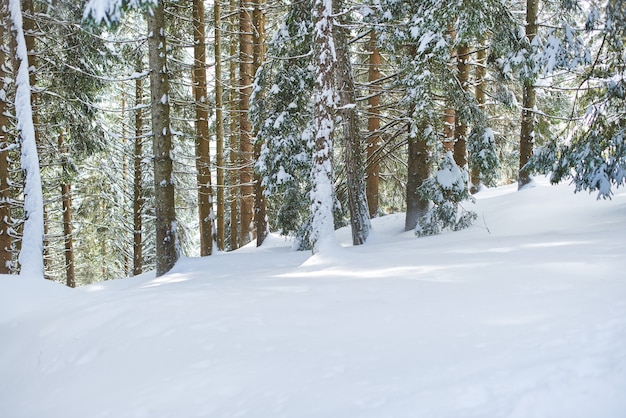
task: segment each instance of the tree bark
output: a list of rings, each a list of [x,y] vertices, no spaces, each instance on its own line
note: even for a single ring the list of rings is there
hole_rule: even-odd
[[[445,152],[454,152],[455,140],[455,136],[456,114],[455,109],[449,98],[446,104],[447,107],[444,111],[444,135],[443,144]],[[450,44],[453,44],[456,36],[456,33],[452,23],[449,23],[447,27],[447,34],[450,39]],[[449,64],[450,70],[450,74],[454,72],[455,66],[452,59]],[[455,51],[451,51],[451,55],[453,55]]]
[[[255,74],[262,65],[265,53],[265,20],[263,8],[265,3],[265,0],[254,0],[253,22],[254,32],[253,65]],[[255,198],[254,217],[254,221],[256,232],[256,245],[260,247],[267,236],[268,232],[266,208],[266,203],[264,193],[264,189],[261,183],[261,176],[255,172],[254,177],[254,192]],[[256,162],[261,155],[262,142],[255,140],[254,147],[254,161]]]
[[[167,64],[167,54],[165,28],[164,5],[163,0],[157,0],[147,17],[149,35],[148,40],[151,93],[151,113],[154,163],[155,205],[156,227],[156,271],[157,277],[167,273],[174,265],[178,258],[175,210],[174,199],[174,182],[172,176],[172,160],[171,156],[172,146],[169,100],[169,84]]]
[[[356,100],[355,85],[349,55],[349,48],[344,27],[340,25],[335,26],[335,36],[337,47],[336,77],[339,96],[339,113],[341,117],[343,130],[345,154],[344,158],[347,177],[348,202],[353,245],[361,245],[365,243],[370,231],[369,209],[367,204],[366,189],[364,179],[364,166],[362,157],[361,138],[359,133],[356,109]]]
[[[71,189],[71,184],[68,180],[69,168],[69,148],[66,143],[64,134],[60,133],[58,141],[59,152],[61,156],[62,164],[63,178],[61,184],[61,194],[63,214],[64,255],[65,259],[66,285],[72,288],[76,287],[76,282],[74,265],[73,234],[72,220]]]
[[[314,24],[313,35],[315,68],[314,107],[314,126],[315,130],[313,162],[312,170],[311,213],[312,222],[311,239],[314,254],[319,251],[321,242],[334,234],[333,206],[334,202],[332,165],[335,97],[336,91],[333,78],[336,56],[333,35],[334,22],[332,0],[315,0],[314,5]]]
[[[10,78],[10,74],[6,73],[7,55],[6,57],[4,46],[8,44],[8,34],[4,29],[9,25],[4,2],[0,4],[0,116],[0,274],[9,274],[12,260],[11,214],[11,200],[9,174],[9,153],[8,148],[10,141],[8,134],[9,128],[9,120],[7,116],[7,104],[8,82]]]
[[[207,256],[212,254],[212,245],[213,241],[212,232],[213,213],[212,206],[213,205],[211,179],[210,149],[208,100],[206,74],[206,45],[204,9],[204,0],[193,0],[194,51],[194,84],[196,117],[195,121],[196,131],[196,160],[198,191],[199,226],[200,234],[200,250],[201,256]]]
[[[220,0],[214,1],[214,18],[215,36],[214,43],[215,65],[216,127],[216,136],[217,192],[216,241],[218,250],[224,251],[225,247],[225,201],[224,148],[223,90],[222,79],[222,56],[221,44],[222,40],[221,19],[221,11]]]
[[[254,5],[250,0],[240,0],[239,21],[239,141],[240,217],[240,245],[243,246],[251,242],[253,233],[254,208],[253,161],[252,125],[249,119],[249,108],[254,74],[253,61],[253,37],[252,12]]]
[[[485,101],[486,75],[487,56],[486,49],[482,44],[477,53],[477,59],[475,73],[476,80],[475,93],[475,98],[478,105],[481,110],[484,111],[486,100]],[[473,165],[471,172],[471,186],[470,191],[473,195],[480,190],[482,181],[482,174],[477,166]],[[470,154],[470,159],[473,157]]]
[[[534,134],[534,121],[535,117],[534,110],[536,104],[534,83],[531,77],[524,80],[522,117],[520,135],[520,155],[518,181],[518,190],[531,181],[530,173],[525,167],[533,153]],[[538,8],[539,0],[527,0],[526,21],[526,34],[529,42],[531,44],[537,33],[537,26]]]
[[[467,122],[463,120],[458,120],[455,129],[454,159],[456,164],[463,169],[467,169],[467,137],[468,129]],[[467,44],[463,44],[457,50],[457,73],[458,80],[464,92],[469,92],[469,72],[470,68],[469,64],[470,50]]]
[[[229,102],[230,124],[229,146],[230,160],[230,233],[230,249],[233,250],[239,248],[239,209],[238,205],[239,201],[239,197],[238,156],[238,119],[237,87],[238,83],[236,75],[237,66],[234,58],[237,53],[238,41],[235,35],[238,31],[237,18],[237,0],[230,0],[230,22],[231,34],[229,55],[230,55],[229,77],[230,83]]]
[[[143,86],[142,78],[138,77],[135,81],[135,125],[134,158],[133,201],[133,275],[140,275],[143,271],[143,255],[142,218],[144,201],[142,175],[143,147],[143,113],[141,107],[143,103]],[[141,72],[141,61],[139,60],[136,71]]]
[[[370,87],[368,102],[368,131],[369,135],[367,147],[367,158],[368,162],[366,170],[366,180],[367,200],[370,218],[378,215],[379,209],[380,167],[380,159],[379,155],[382,145],[381,137],[378,132],[380,128],[380,98],[381,86],[377,83],[381,76],[380,68],[381,62],[381,56],[377,46],[376,30],[371,30],[370,34],[369,49],[370,54],[369,61],[368,79]]]

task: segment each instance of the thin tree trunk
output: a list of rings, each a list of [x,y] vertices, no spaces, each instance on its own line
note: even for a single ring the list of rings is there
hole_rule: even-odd
[[[456,114],[454,107],[449,98],[448,100],[447,107],[444,112],[444,138],[443,140],[444,150],[448,152],[454,152],[455,136]],[[451,45],[454,41],[456,34],[452,23],[449,23],[447,29],[447,33],[450,39],[450,43]],[[451,57],[450,63],[449,65],[451,74],[454,72],[455,66]],[[452,51],[450,55],[454,55]]]
[[[72,222],[71,185],[67,178],[69,169],[69,148],[65,142],[65,136],[61,132],[58,139],[58,146],[62,161],[63,178],[61,184],[61,192],[63,215],[64,254],[65,260],[66,283],[68,287],[76,288],[76,283],[74,267],[73,233]]]
[[[160,276],[168,272],[174,265],[178,257],[175,210],[174,199],[174,182],[172,176],[172,160],[171,156],[172,146],[169,101],[169,79],[168,79],[164,8],[163,0],[157,0],[151,12],[147,14],[148,30],[149,65],[150,69],[152,131],[153,139],[155,202],[156,230],[156,275]]]
[[[533,153],[534,134],[534,117],[535,119],[534,109],[536,104],[534,82],[530,79],[525,79],[523,89],[523,101],[522,116],[520,138],[520,154],[518,184],[518,189],[531,182],[530,173],[525,167]],[[527,0],[526,21],[526,34],[529,42],[531,44],[537,33],[537,26],[538,8],[539,0]]]
[[[468,127],[466,121],[462,120],[458,120],[456,125],[455,132],[454,159],[457,165],[462,168],[467,168],[467,137]],[[464,44],[457,49],[457,60],[458,80],[462,88],[465,92],[469,92],[469,72],[470,68],[469,64],[470,50],[468,46]]]
[[[370,229],[369,212],[367,202],[361,144],[361,138],[359,133],[356,109],[356,100],[355,85],[349,55],[349,48],[344,27],[340,25],[335,27],[335,36],[337,48],[336,78],[339,95],[339,113],[341,117],[343,129],[345,153],[344,157],[347,179],[348,202],[353,245],[363,245],[367,239]]]
[[[487,56],[486,49],[482,44],[477,53],[477,59],[475,73],[476,80],[475,93],[476,102],[481,110],[484,111],[485,104],[486,102],[485,97],[486,80],[485,82],[486,72],[486,63]],[[470,191],[473,195],[481,189],[482,173],[477,165],[473,164],[471,171],[471,187]],[[470,154],[470,160],[472,157]]]
[[[254,35],[253,62],[255,74],[262,65],[265,53],[265,21],[263,9],[265,2],[264,0],[254,0],[253,22],[254,30]],[[260,174],[255,172],[254,177],[254,183],[255,187],[254,192],[255,198],[254,221],[256,232],[256,242],[257,246],[261,246],[268,233],[266,209],[266,203]],[[259,140],[254,143],[254,161],[258,161],[261,152],[262,144]]]
[[[381,76],[380,68],[381,62],[381,56],[377,46],[376,30],[371,30],[370,34],[369,49],[370,54],[369,59],[369,64],[368,79],[370,87],[368,102],[368,109],[369,113],[368,122],[368,131],[369,135],[367,147],[367,156],[368,164],[366,170],[366,180],[367,200],[370,217],[376,217],[379,211],[380,166],[380,159],[379,155],[382,145],[381,137],[378,133],[380,126],[380,98],[381,86],[377,82]]]
[[[209,119],[206,74],[206,58],[204,4],[204,0],[193,0],[194,49],[194,82],[196,118],[195,122],[196,128],[196,166],[197,170],[200,242],[200,250],[201,256],[212,255],[212,226],[213,218],[210,156]]]
[[[141,106],[143,103],[143,87],[142,78],[137,77],[135,81],[135,131],[134,154],[133,214],[133,275],[140,275],[143,271],[143,263],[142,216],[144,200],[143,191],[142,172],[143,150],[143,116]],[[138,60],[137,71],[141,72],[141,60]]]
[[[312,224],[311,237],[314,253],[318,252],[322,241],[332,237],[334,233],[333,206],[334,202],[332,165],[333,147],[334,115],[335,102],[334,97],[336,91],[333,78],[336,56],[333,35],[334,22],[332,0],[315,0],[314,5],[314,28],[313,35],[315,68],[314,107],[314,118],[315,136],[312,172],[311,211]]]
[[[7,98],[8,82],[10,75],[5,71],[7,62],[4,46],[7,45],[8,34],[4,29],[8,25],[8,21],[4,1],[0,6],[0,120],[0,274],[9,274],[12,260],[11,214],[11,202],[9,174],[9,147],[10,140],[8,135],[9,125],[9,120],[7,116]]]
[[[236,69],[237,69],[235,57],[237,52],[238,41],[235,35],[238,31],[237,18],[237,0],[230,0],[230,22],[231,34],[229,55],[230,55],[229,77],[230,83],[229,102],[230,124],[229,146],[230,158],[230,242],[230,249],[233,250],[239,248],[239,222],[238,224],[239,210],[238,206],[239,200],[239,182],[237,166],[239,145],[238,142],[238,123],[237,91],[236,87],[238,83],[236,76]]]
[[[252,241],[254,212],[253,161],[252,125],[249,119],[249,106],[254,74],[253,59],[252,11],[254,6],[250,0],[240,0],[239,19],[239,137],[239,150],[240,204],[240,245],[243,246]]]
[[[222,40],[221,19],[221,11],[220,0],[215,0],[214,5],[214,18],[215,36],[214,43],[215,65],[216,126],[216,147],[217,179],[217,213],[216,240],[217,246],[220,251],[224,251],[225,247],[225,195],[224,156],[223,97],[222,72],[222,57],[221,44]]]

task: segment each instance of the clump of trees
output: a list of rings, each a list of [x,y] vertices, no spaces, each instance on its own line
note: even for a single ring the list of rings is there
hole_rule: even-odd
[[[536,0],[516,1],[477,0],[374,1],[355,4],[342,0],[230,0],[178,2],[163,0],[90,0],[84,8],[70,1],[4,0],[0,12],[0,273],[24,273],[66,282],[70,286],[136,274],[154,268],[160,276],[171,269],[181,254],[205,256],[251,244],[261,245],[270,230],[291,236],[299,249],[321,250],[337,227],[350,226],[354,246],[367,242],[371,218],[405,210],[405,229],[421,236],[470,227],[476,216],[471,209],[472,195],[487,187],[516,181],[521,189],[532,182],[532,173],[550,173],[553,182],[572,179],[576,191],[589,190],[606,199],[626,181],[626,75],[623,48],[626,38],[626,7],[619,1]]]

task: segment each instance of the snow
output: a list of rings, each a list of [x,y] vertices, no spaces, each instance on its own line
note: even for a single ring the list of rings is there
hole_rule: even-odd
[[[32,116],[31,95],[27,49],[24,35],[21,5],[20,0],[10,0],[9,4],[12,28],[15,33],[16,45],[16,54],[19,61],[19,66],[16,77],[15,109],[21,145],[21,167],[25,174],[24,185],[24,210],[26,214],[24,223],[21,248],[18,260],[20,265],[20,276],[30,279],[43,279],[44,274],[43,253],[44,225],[43,195],[34,125]]]
[[[418,239],[404,230],[402,213],[373,219],[374,231],[365,245],[352,247],[349,228],[335,233],[342,245],[315,254],[291,251],[289,241],[272,234],[260,249],[250,245],[237,251],[204,258],[182,258],[171,272],[156,279],[152,273],[71,290],[42,280],[27,282],[8,276],[0,276],[0,416],[13,418],[256,417],[377,417],[620,418],[626,416],[626,202],[626,192],[619,188],[611,201],[596,201],[594,195],[574,194],[570,185],[551,187],[543,177],[519,193],[515,185],[485,190],[477,195],[478,223],[471,229]]]

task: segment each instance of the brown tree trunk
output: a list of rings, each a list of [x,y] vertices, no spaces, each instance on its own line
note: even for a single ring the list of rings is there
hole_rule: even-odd
[[[367,156],[368,164],[366,170],[366,180],[367,200],[370,217],[376,217],[379,211],[380,166],[380,159],[379,155],[382,145],[381,137],[378,133],[380,126],[380,96],[381,86],[377,83],[381,76],[380,68],[381,62],[381,56],[377,46],[376,30],[371,30],[370,34],[369,49],[370,54],[369,59],[369,64],[368,79],[370,87],[368,102],[368,108],[369,112],[368,121],[368,131],[369,135],[367,147]]]
[[[230,83],[229,102],[230,124],[229,146],[230,150],[230,219],[230,249],[233,250],[239,248],[239,225],[238,221],[239,213],[239,199],[238,156],[238,117],[237,87],[238,82],[236,76],[237,67],[235,57],[237,53],[238,41],[235,35],[238,31],[237,18],[237,0],[230,0],[230,20],[231,34],[229,55],[230,55],[229,77]]]
[[[477,53],[477,58],[475,74],[476,79],[475,94],[476,101],[480,109],[483,111],[486,103],[485,97],[486,80],[485,82],[486,72],[486,63],[487,56],[486,49],[482,44]],[[471,187],[470,192],[473,194],[479,191],[481,187],[482,176],[478,166],[473,165],[471,172]],[[472,157],[470,154],[470,160]]]
[[[263,9],[265,2],[264,0],[254,0],[253,22],[254,30],[254,41],[253,56],[254,75],[263,64],[265,52],[265,19]],[[254,221],[256,232],[256,242],[257,246],[261,246],[268,233],[266,209],[266,204],[263,187],[261,183],[261,176],[255,172],[254,177],[254,192],[255,198]],[[261,152],[262,144],[259,140],[254,143],[254,161],[258,161]]]
[[[454,159],[457,165],[462,168],[467,168],[467,139],[468,127],[466,121],[460,119],[456,125],[455,132]],[[462,45],[457,50],[457,60],[458,80],[462,88],[465,92],[469,92],[469,72],[470,68],[469,64],[470,50],[467,45]]]
[[[65,260],[66,283],[68,287],[76,287],[74,264],[73,238],[72,217],[71,192],[71,185],[67,178],[69,170],[69,148],[65,142],[65,136],[61,132],[58,139],[58,146],[62,161],[63,178],[61,184],[61,192],[63,215],[64,254]]]
[[[221,11],[220,0],[214,1],[214,18],[215,36],[214,43],[215,65],[216,127],[216,136],[217,192],[216,241],[218,250],[223,251],[225,248],[225,195],[224,156],[223,97],[222,72],[222,57],[221,44],[222,40],[221,19]]]
[[[135,131],[134,154],[134,171],[133,194],[133,275],[140,275],[143,271],[143,253],[142,249],[143,245],[142,234],[142,216],[144,201],[143,191],[142,172],[143,151],[142,147],[143,139],[143,116],[141,106],[143,103],[143,92],[142,79],[138,77],[135,81]],[[141,72],[141,61],[139,61],[137,67],[137,71]]]
[[[196,131],[196,160],[198,191],[199,226],[200,232],[200,250],[201,256],[212,255],[212,226],[213,218],[210,156],[209,119],[206,73],[206,58],[204,4],[204,0],[193,0],[194,51],[194,84],[196,117],[195,121]]]
[[[178,259],[175,210],[174,199],[174,182],[172,176],[172,160],[171,156],[172,146],[169,100],[169,84],[167,64],[167,53],[165,31],[164,0],[157,0],[150,13],[147,13],[149,59],[151,94],[151,110],[154,164],[155,204],[156,228],[156,271],[157,277],[167,273],[174,265]]]
[[[531,181],[530,173],[525,167],[533,153],[534,134],[534,117],[535,119],[534,109],[536,102],[534,84],[531,79],[525,79],[523,89],[523,101],[522,116],[520,138],[520,154],[518,184],[518,190]],[[526,34],[529,42],[531,44],[537,33],[537,26],[538,8],[539,0],[527,0],[526,23]]]
[[[447,107],[444,112],[444,137],[443,142],[445,152],[454,152],[455,136],[456,114],[455,109],[449,98],[448,100]],[[450,39],[450,43],[451,45],[454,41],[456,34],[452,23],[449,23],[447,29],[447,33]],[[455,67],[452,59],[449,64],[450,72],[453,74]],[[454,51],[450,54],[453,55]]]
[[[239,169],[240,187],[240,245],[243,246],[252,241],[254,212],[253,161],[252,127],[249,117],[249,105],[254,74],[253,61],[253,36],[252,17],[253,3],[248,0],[240,0],[239,21],[239,128],[239,159],[240,165]]]
[[[9,120],[7,116],[7,107],[6,96],[10,74],[6,73],[7,59],[4,46],[8,44],[8,32],[5,31],[8,21],[5,11],[5,5],[0,3],[0,93],[0,134],[0,274],[9,274],[12,258],[11,215],[11,198],[9,182],[9,147],[10,140],[8,135],[9,125]]]
[[[359,133],[356,109],[356,100],[355,85],[349,55],[349,48],[344,27],[340,24],[335,28],[336,52],[337,56],[336,73],[337,87],[339,94],[339,113],[341,117],[343,130],[345,154],[344,158],[346,171],[346,179],[348,195],[348,202],[353,245],[361,245],[365,243],[370,231],[369,209],[367,204],[366,189],[364,178],[364,170],[362,157],[361,138]]]

